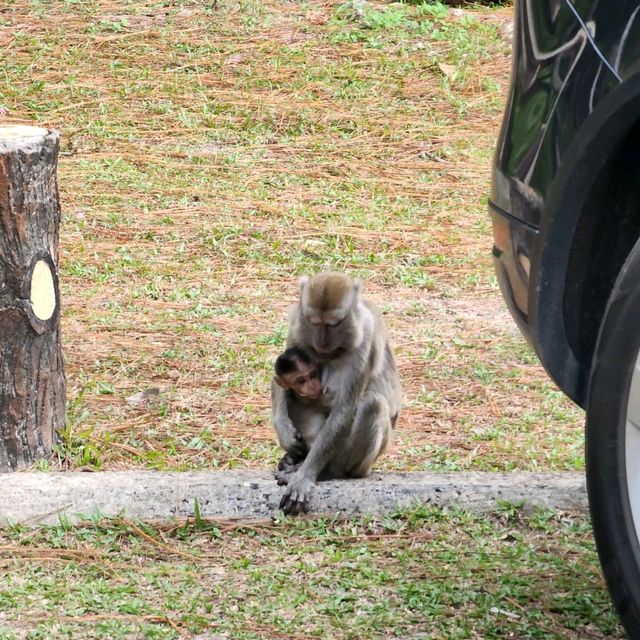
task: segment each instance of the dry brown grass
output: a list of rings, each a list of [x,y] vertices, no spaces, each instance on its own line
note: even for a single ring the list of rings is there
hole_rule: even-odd
[[[65,342],[71,406],[69,429],[52,467],[168,468],[259,466],[272,465],[278,455],[269,424],[268,382],[272,360],[281,348],[287,307],[296,297],[295,275],[328,267],[349,270],[365,278],[367,294],[386,311],[408,400],[393,449],[382,464],[386,468],[565,468],[581,465],[580,415],[556,392],[517,334],[495,286],[490,263],[491,236],[484,204],[509,68],[509,44],[503,32],[512,10],[468,8],[439,15],[414,6],[369,4],[383,21],[396,12],[405,20],[378,27],[342,17],[340,2],[284,3],[273,0],[218,4],[131,2],[124,11],[120,2],[38,3],[17,0],[0,12],[0,48],[7,61],[4,100],[12,119],[45,124],[63,131],[59,176],[64,217],[61,244]],[[161,404],[134,408],[125,398],[147,388],[160,388]]]

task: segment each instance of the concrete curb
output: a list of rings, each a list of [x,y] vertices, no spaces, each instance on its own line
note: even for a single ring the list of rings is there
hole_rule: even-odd
[[[12,522],[32,525],[59,522],[61,517],[73,522],[91,515],[120,516],[150,521],[165,521],[193,516],[196,498],[203,518],[256,518],[276,515],[283,489],[277,486],[271,473],[251,471],[191,472],[134,472],[6,473],[0,475],[0,525]],[[367,479],[320,482],[310,501],[310,513],[383,514],[420,502],[440,506],[457,507],[477,512],[494,509],[500,501],[564,510],[587,510],[587,500],[584,475],[577,473],[466,473],[375,473]]]

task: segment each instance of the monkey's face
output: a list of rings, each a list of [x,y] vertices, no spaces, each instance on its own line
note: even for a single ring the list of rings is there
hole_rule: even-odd
[[[316,365],[311,366],[307,366],[299,362],[296,370],[276,377],[276,382],[285,389],[293,391],[299,397],[311,400],[317,399],[321,396],[323,391],[319,373],[319,369]]]
[[[357,316],[356,311],[360,296],[361,282],[353,280],[344,274],[329,273],[301,279],[300,314],[302,325],[302,335],[307,346],[312,347],[320,361],[335,359],[352,350],[357,341]]]
[[[336,314],[312,314],[307,319],[308,333],[312,347],[321,360],[326,360],[339,357],[345,351],[353,344],[353,336],[352,325],[349,314],[339,318]]]

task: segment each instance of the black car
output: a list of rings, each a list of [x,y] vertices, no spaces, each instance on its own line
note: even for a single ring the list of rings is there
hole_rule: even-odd
[[[516,0],[513,59],[510,92],[495,157],[489,206],[493,221],[495,264],[501,289],[515,319],[553,379],[566,394],[586,409],[586,470],[590,507],[598,551],[609,589],[630,638],[640,638],[640,104],[640,0]]]

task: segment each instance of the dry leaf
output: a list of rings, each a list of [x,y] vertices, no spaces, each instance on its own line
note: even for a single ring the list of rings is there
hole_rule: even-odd
[[[441,71],[447,78],[451,78],[456,74],[457,70],[455,66],[443,63],[439,63],[438,66]]]

